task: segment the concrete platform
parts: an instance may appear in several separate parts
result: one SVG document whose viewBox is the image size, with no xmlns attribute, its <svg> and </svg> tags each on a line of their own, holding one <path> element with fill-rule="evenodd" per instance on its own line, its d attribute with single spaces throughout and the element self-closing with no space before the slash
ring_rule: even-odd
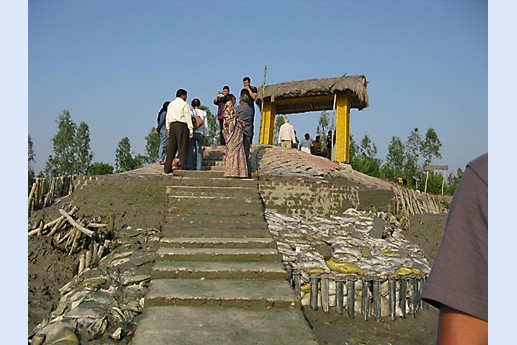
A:
<svg viewBox="0 0 517 345">
<path fill-rule="evenodd" d="M 234 238 L 263 237 L 271 238 L 271 235 L 266 225 L 243 228 L 238 228 L 234 225 L 230 224 L 222 224 L 215 226 L 208 227 L 205 225 L 193 225 L 177 223 L 175 224 L 169 224 L 162 230 L 163 236 L 170 237 L 182 237 L 186 238 L 197 237 L 213 238 L 222 237 Z"/>
</svg>

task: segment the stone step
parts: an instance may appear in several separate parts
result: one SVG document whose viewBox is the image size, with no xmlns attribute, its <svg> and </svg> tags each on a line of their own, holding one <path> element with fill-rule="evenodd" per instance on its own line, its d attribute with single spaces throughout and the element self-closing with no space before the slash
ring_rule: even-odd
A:
<svg viewBox="0 0 517 345">
<path fill-rule="evenodd" d="M 176 186 L 166 186 L 166 192 L 173 195 L 182 193 L 193 192 L 201 192 L 209 194 L 211 193 L 215 194 L 219 192 L 224 192 L 228 194 L 234 194 L 242 191 L 244 195 L 249 194 L 259 194 L 256 185 L 248 186 L 225 186 L 225 187 L 210 185 L 187 185 L 180 188 Z"/>
<path fill-rule="evenodd" d="M 212 228 L 223 225 L 228 226 L 232 226 L 236 228 L 249 228 L 268 225 L 263 217 L 251 216 L 246 215 L 242 216 L 205 215 L 199 214 L 194 216 L 184 215 L 179 215 L 172 213 L 167 213 L 164 221 L 170 225 L 175 224 L 180 224 L 184 226 L 195 227 L 193 226 L 204 227 L 208 227 Z"/>
<path fill-rule="evenodd" d="M 175 171 L 168 185 L 173 186 L 208 186 L 231 187 L 250 187 L 257 186 L 257 179 L 248 179 L 230 178 L 216 177 L 206 178 L 204 179 L 186 176 L 181 178 L 180 172 Z M 221 173 L 219 172 L 210 172 L 213 173 Z"/>
<path fill-rule="evenodd" d="M 271 234 L 268 229 L 266 224 L 260 226 L 244 228 L 237 228 L 233 225 L 219 225 L 216 227 L 209 228 L 205 226 L 191 226 L 178 223 L 176 224 L 166 224 L 162 230 L 162 234 L 167 237 L 198 237 L 213 238 L 222 237 L 235 238 L 258 237 L 265 237 L 270 238 Z"/>
<path fill-rule="evenodd" d="M 276 242 L 271 238 L 206 238 L 202 237 L 192 238 L 163 237 L 160 241 L 160 246 L 172 248 L 269 248 L 276 249 Z"/>
<path fill-rule="evenodd" d="M 172 195 L 167 197 L 169 206 L 182 206 L 187 207 L 199 205 L 213 205 L 229 207 L 255 207 L 258 209 L 263 209 L 263 204 L 262 199 L 257 197 L 237 197 L 229 195 L 225 196 L 174 196 Z"/>
<path fill-rule="evenodd" d="M 216 187 L 194 186 L 184 186 L 180 187 L 174 187 L 167 191 L 167 198 L 176 197 L 193 197 L 191 196 L 200 197 L 227 197 L 247 199 L 260 199 L 260 194 L 256 188 L 227 187 L 218 188 Z"/>
<path fill-rule="evenodd" d="M 157 252 L 157 256 L 162 260 L 179 261 L 265 261 L 274 262 L 281 261 L 281 257 L 277 249 L 271 248 L 174 248 L 160 247 Z"/>
<path fill-rule="evenodd" d="M 182 203 L 177 206 L 169 206 L 168 212 L 172 215 L 180 215 L 184 216 L 189 215 L 211 215 L 215 217 L 222 214 L 229 216 L 245 216 L 249 215 L 264 218 L 264 213 L 261 207 L 259 209 L 257 205 L 241 204 L 237 204 L 230 206 L 219 205 L 212 202 L 208 202 L 206 203 L 202 203 L 186 205 Z"/>
<path fill-rule="evenodd" d="M 288 344 L 305 345 L 319 345 L 313 333 L 300 310 L 271 308 L 263 310 L 249 309 L 175 306 L 158 306 L 145 308 L 132 341 L 131 345 L 163 345 L 178 344 L 201 345 L 214 344 L 237 345 L 249 344 L 260 345 L 284 345 Z"/>
<path fill-rule="evenodd" d="M 182 178 L 186 177 L 193 178 L 206 179 L 219 178 L 223 178 L 223 173 L 218 171 L 204 170 L 199 171 L 195 170 L 174 170 L 173 174 L 175 178 L 176 177 L 180 177 Z"/>
<path fill-rule="evenodd" d="M 301 304 L 295 292 L 286 280 L 207 279 L 156 279 L 151 281 L 148 292 L 145 298 L 145 307 L 161 305 L 206 306 L 215 306 L 249 308 L 300 308 Z"/>
<path fill-rule="evenodd" d="M 187 219 L 180 220 L 175 216 L 169 219 L 167 217 L 165 218 L 166 222 L 164 229 L 180 230 L 187 230 L 202 229 L 210 231 L 211 230 L 232 230 L 236 229 L 243 230 L 267 230 L 267 222 L 255 222 L 251 223 L 232 221 L 230 220 L 218 222 L 215 220 L 212 222 L 202 222 L 190 221 Z M 188 236 L 191 237 L 204 237 L 202 236 Z M 218 236 L 221 237 L 227 237 L 225 236 Z M 236 237 L 234 236 L 227 236 L 230 237 Z"/>
<path fill-rule="evenodd" d="M 159 261 L 154 264 L 151 275 L 151 279 L 223 279 L 276 280 L 287 279 L 287 272 L 281 262 L 182 262 Z"/>
</svg>

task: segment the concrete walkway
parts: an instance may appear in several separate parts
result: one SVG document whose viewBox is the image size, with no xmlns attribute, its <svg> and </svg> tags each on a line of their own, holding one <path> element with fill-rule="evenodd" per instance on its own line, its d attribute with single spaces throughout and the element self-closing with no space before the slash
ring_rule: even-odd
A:
<svg viewBox="0 0 517 345">
<path fill-rule="evenodd" d="M 135 345 L 186 344 L 279 344 L 316 345 L 317 341 L 302 313 L 299 299 L 287 281 L 287 275 L 263 215 L 263 206 L 258 192 L 257 181 L 253 179 L 230 179 L 222 177 L 222 172 L 210 171 L 177 171 L 171 177 L 167 192 L 167 203 L 168 211 L 148 293 L 145 298 L 145 307 L 131 344 Z"/>
</svg>

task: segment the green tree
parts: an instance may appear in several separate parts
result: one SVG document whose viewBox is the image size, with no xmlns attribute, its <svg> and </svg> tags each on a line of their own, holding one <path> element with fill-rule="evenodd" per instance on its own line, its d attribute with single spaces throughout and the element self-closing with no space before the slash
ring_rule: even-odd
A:
<svg viewBox="0 0 517 345">
<path fill-rule="evenodd" d="M 45 170 L 47 176 L 54 176 L 71 175 L 75 173 L 75 168 L 76 151 L 74 142 L 76 133 L 76 124 L 72 121 L 71 116 L 68 110 L 64 110 L 63 112 L 56 121 L 58 125 L 58 131 L 52 139 L 54 156 L 49 156 L 48 162 L 47 160 Z"/>
<path fill-rule="evenodd" d="M 319 134 L 323 143 L 322 147 L 322 151 L 326 149 L 326 143 L 327 133 L 329 129 L 330 123 L 330 115 L 326 112 L 328 111 L 322 111 L 319 119 L 317 128 L 316 133 L 318 136 Z"/>
<path fill-rule="evenodd" d="M 443 178 L 443 174 L 440 172 L 429 171 L 429 174 L 427 180 L 427 193 L 439 195 L 442 194 L 442 184 L 443 186 L 443 194 L 450 194 L 450 188 L 448 184 L 444 182 Z M 425 184 L 426 175 L 427 174 L 423 174 L 423 180 Z"/>
<path fill-rule="evenodd" d="M 158 159 L 158 151 L 160 144 L 161 140 L 160 138 L 160 134 L 157 132 L 155 127 L 153 127 L 146 137 L 146 153 L 145 158 L 143 163 L 149 163 L 149 164 L 157 161 Z"/>
<path fill-rule="evenodd" d="M 440 149 L 442 145 L 435 130 L 433 128 L 429 128 L 426 133 L 425 139 L 421 141 L 420 151 L 422 156 L 424 159 L 424 166 L 429 165 L 431 162 L 433 157 L 439 158 L 443 157 L 440 152 Z"/>
<path fill-rule="evenodd" d="M 399 137 L 393 136 L 388 147 L 388 152 L 386 158 L 386 162 L 382 168 L 382 176 L 389 179 L 393 179 L 399 176 L 404 176 L 404 164 L 405 158 L 404 149 L 404 145 Z"/>
<path fill-rule="evenodd" d="M 362 172 L 371 176 L 380 176 L 380 172 L 381 160 L 376 157 L 378 151 L 376 146 L 371 140 L 366 133 L 361 142 L 360 146 L 357 146 L 354 141 L 353 155 L 352 167 L 356 170 Z M 351 154 L 352 152 L 352 139 L 351 141 Z"/>
<path fill-rule="evenodd" d="M 112 174 L 114 169 L 113 166 L 110 165 L 106 163 L 98 162 L 96 162 L 90 165 L 89 175 L 103 175 Z"/>
<path fill-rule="evenodd" d="M 77 174 L 86 175 L 88 174 L 93 156 L 90 149 L 90 140 L 89 127 L 85 122 L 81 122 L 77 129 L 74 142 L 76 154 L 74 172 Z"/>
<path fill-rule="evenodd" d="M 80 123 L 79 127 L 73 122 L 69 111 L 65 110 L 57 119 L 58 129 L 56 135 L 52 138 L 54 154 L 49 156 L 45 168 L 45 174 L 47 177 L 79 174 L 83 175 L 88 173 L 93 155 L 90 149 L 90 137 L 88 125 L 84 122 Z"/>
<path fill-rule="evenodd" d="M 459 184 L 464 172 L 463 173 L 462 169 L 458 168 L 455 175 L 452 172 L 448 177 L 448 181 L 450 194 L 453 195 L 455 192 Z"/>
<path fill-rule="evenodd" d="M 115 167 L 115 172 L 121 172 L 133 170 L 136 168 L 136 163 L 131 151 L 131 146 L 130 141 L 128 137 L 124 137 L 119 141 L 118 146 L 116 150 Z"/>
<path fill-rule="evenodd" d="M 422 139 L 419 132 L 418 128 L 415 128 L 409 135 L 405 144 L 405 158 L 404 171 L 407 178 L 409 184 L 414 186 L 415 184 L 413 178 L 415 176 L 420 178 L 419 169 L 419 155 L 421 148 Z"/>
<path fill-rule="evenodd" d="M 357 155 L 358 149 L 357 145 L 354 139 L 353 135 L 350 135 L 350 163 L 351 165 L 353 161 L 357 159 Z"/>
<path fill-rule="evenodd" d="M 136 169 L 141 167 L 145 165 L 147 162 L 148 157 L 146 155 L 138 154 L 137 155 L 133 157 L 134 162 L 134 166 L 133 169 Z"/>
<path fill-rule="evenodd" d="M 35 181 L 35 174 L 34 170 L 33 165 L 35 161 L 35 154 L 33 142 L 30 135 L 28 135 L 28 185 L 29 193 L 32 186 L 32 185 Z"/>
<path fill-rule="evenodd" d="M 277 143 L 278 141 L 279 130 L 282 125 L 283 123 L 284 125 L 284 118 L 286 118 L 282 115 L 278 115 L 275 117 L 274 134 L 274 143 Z"/>
<path fill-rule="evenodd" d="M 200 109 L 205 111 L 207 115 L 206 125 L 208 129 L 208 134 L 204 138 L 204 146 L 217 146 L 219 141 L 218 142 L 219 136 L 219 124 L 216 115 L 212 114 L 209 108 L 204 105 L 200 105 Z"/>
</svg>

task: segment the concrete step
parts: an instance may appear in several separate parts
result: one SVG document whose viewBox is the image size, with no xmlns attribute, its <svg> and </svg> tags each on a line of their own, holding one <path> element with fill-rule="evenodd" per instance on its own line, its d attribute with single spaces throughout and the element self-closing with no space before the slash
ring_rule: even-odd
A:
<svg viewBox="0 0 517 345">
<path fill-rule="evenodd" d="M 262 199 L 255 197 L 242 197 L 229 195 L 225 196 L 175 196 L 172 195 L 167 197 L 168 202 L 170 206 L 175 206 L 192 207 L 202 205 L 214 205 L 228 207 L 255 207 L 258 209 L 262 209 L 263 205 Z"/>
<path fill-rule="evenodd" d="M 263 210 L 256 205 L 242 204 L 235 204 L 230 207 L 227 204 L 226 206 L 220 205 L 211 202 L 209 203 L 202 203 L 187 205 L 183 204 L 176 206 L 170 206 L 168 210 L 169 213 L 177 215 L 211 215 L 214 217 L 224 214 L 230 216 L 243 216 L 250 215 L 263 218 L 264 214 Z"/>
<path fill-rule="evenodd" d="M 151 279 L 239 279 L 262 280 L 287 280 L 287 272 L 281 262 L 186 262 L 157 261 L 154 265 L 151 275 Z"/>
<path fill-rule="evenodd" d="M 250 179 L 228 178 L 219 177 L 207 178 L 203 179 L 189 176 L 181 177 L 180 173 L 175 171 L 168 185 L 173 186 L 202 186 L 237 187 L 250 187 L 257 186 L 257 179 Z M 210 172 L 213 173 L 221 173 L 219 172 Z"/>
<path fill-rule="evenodd" d="M 223 178 L 223 172 L 218 171 L 204 170 L 199 171 L 195 170 L 174 170 L 173 175 L 176 177 L 186 177 L 193 178 L 206 179 L 219 178 Z"/>
<path fill-rule="evenodd" d="M 208 192 L 206 193 L 226 192 L 230 194 L 241 191 L 248 193 L 254 193 L 258 194 L 258 191 L 256 185 L 242 186 L 227 186 L 223 187 L 215 185 L 187 185 L 180 188 L 176 186 L 172 186 L 168 185 L 166 188 L 166 193 L 180 193 L 189 191 Z"/>
<path fill-rule="evenodd" d="M 204 279 L 156 279 L 151 281 L 148 292 L 145 298 L 145 307 L 161 305 L 206 306 L 215 306 L 249 308 L 301 308 L 301 304 L 295 292 L 286 280 L 270 280 Z"/>
<path fill-rule="evenodd" d="M 178 223 L 174 224 L 166 224 L 161 233 L 166 237 L 181 237 L 188 238 L 195 237 L 216 238 L 220 237 L 235 238 L 262 237 L 270 238 L 271 234 L 268 229 L 266 224 L 260 226 L 244 228 L 237 228 L 231 224 L 226 225 L 222 224 L 210 228 L 202 225 L 197 226 L 193 226 Z"/>
<path fill-rule="evenodd" d="M 195 229 L 218 230 L 228 230 L 237 229 L 244 230 L 248 229 L 267 230 L 267 223 L 264 221 L 263 223 L 259 222 L 248 223 L 244 222 L 234 221 L 229 220 L 219 222 L 215 221 L 207 222 L 203 223 L 203 222 L 190 221 L 187 219 L 176 219 L 179 217 L 173 216 L 165 219 L 166 223 L 165 225 L 165 229 L 189 229 L 193 230 Z M 188 236 L 191 237 L 204 237 L 202 236 Z M 256 237 L 262 237 L 261 235 Z M 227 237 L 225 236 L 219 236 L 222 237 Z M 227 236 L 230 237 L 235 237 L 233 236 Z"/>
<path fill-rule="evenodd" d="M 201 345 L 214 344 L 237 345 L 249 344 L 260 345 L 319 345 L 313 333 L 300 310 L 275 308 L 262 310 L 231 308 L 192 307 L 175 306 L 145 307 L 132 341 L 131 345 L 163 345 L 178 344 Z"/>
<path fill-rule="evenodd" d="M 269 248 L 276 249 L 276 242 L 271 238 L 205 238 L 203 237 L 193 238 L 163 237 L 160 241 L 160 247 L 179 248 Z"/>
<path fill-rule="evenodd" d="M 169 225 L 178 224 L 191 227 L 207 227 L 214 228 L 220 226 L 232 226 L 235 228 L 251 228 L 263 226 L 267 224 L 264 218 L 255 216 L 224 216 L 220 215 L 216 216 L 210 215 L 177 215 L 169 212 L 165 217 L 165 222 L 169 224 Z"/>
<path fill-rule="evenodd" d="M 227 187 L 221 188 L 207 187 L 201 186 L 197 187 L 193 186 L 183 186 L 179 187 L 176 187 L 167 192 L 168 198 L 173 197 L 227 197 L 249 199 L 260 199 L 260 194 L 256 188 Z"/>
<path fill-rule="evenodd" d="M 157 256 L 162 260 L 177 261 L 261 261 L 277 262 L 281 261 L 281 257 L 277 249 L 267 248 L 185 248 L 174 248 L 160 247 L 157 252 Z"/>
</svg>

